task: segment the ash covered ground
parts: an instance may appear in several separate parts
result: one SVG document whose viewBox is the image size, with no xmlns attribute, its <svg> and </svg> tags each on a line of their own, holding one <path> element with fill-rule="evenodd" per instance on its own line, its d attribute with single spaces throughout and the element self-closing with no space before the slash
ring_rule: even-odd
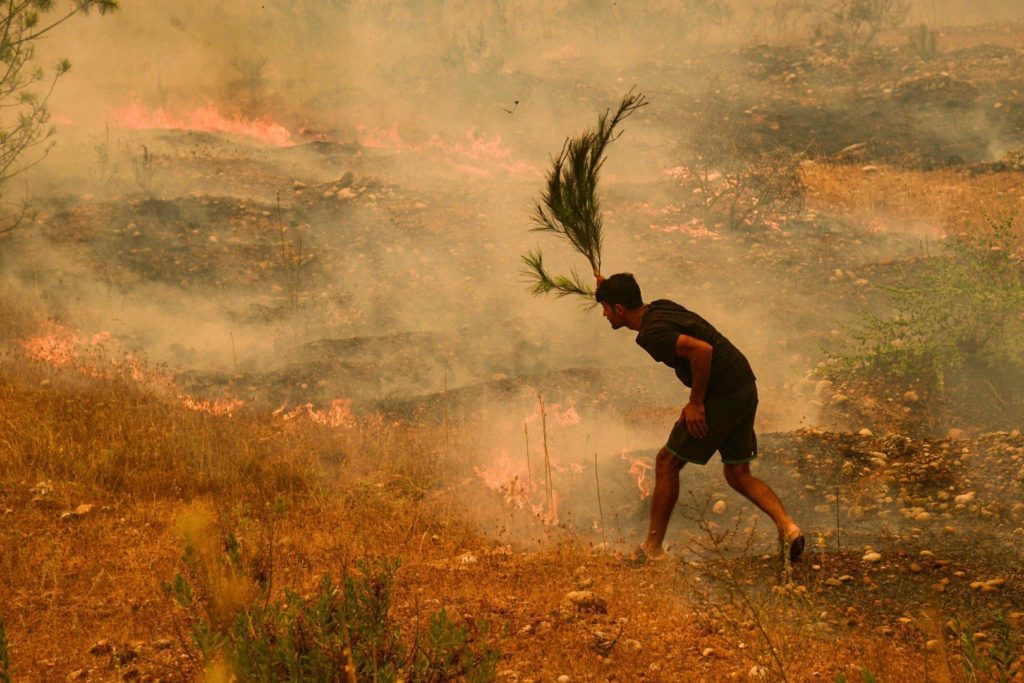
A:
<svg viewBox="0 0 1024 683">
<path fill-rule="evenodd" d="M 599 314 L 574 302 L 530 297 L 518 258 L 541 239 L 528 228 L 551 153 L 635 83 L 651 101 L 611 147 L 601 186 L 606 218 L 605 268 L 635 273 L 647 298 L 672 298 L 708 317 L 749 356 L 760 383 L 761 472 L 803 524 L 811 546 L 795 574 L 836 610 L 813 626 L 823 637 L 862 625 L 895 634 L 909 614 L 941 603 L 948 617 L 976 625 L 1022 610 L 1024 536 L 1024 406 L 1018 373 L 980 366 L 949 384 L 971 392 L 952 402 L 917 384 L 838 386 L 814 374 L 829 348 L 868 312 L 886 311 L 886 288 L 922 268 L 953 228 L 949 216 L 909 217 L 896 200 L 915 191 L 897 184 L 913 174 L 937 174 L 949 184 L 989 183 L 1019 201 L 1024 128 L 1024 28 L 1007 23 L 945 30 L 948 48 L 927 61 L 908 51 L 903 33 L 887 35 L 869 56 L 842 59 L 816 45 L 711 45 L 704 54 L 636 55 L 625 65 L 595 64 L 583 47 L 485 69 L 465 59 L 431 69 L 395 58 L 374 68 L 389 69 L 388 105 L 368 106 L 372 90 L 365 82 L 305 89 L 306 101 L 291 99 L 282 79 L 234 86 L 259 99 L 233 132 L 156 124 L 112 115 L 107 127 L 60 124 L 59 145 L 32 177 L 37 215 L 5 241 L 1 255 L 4 288 L 84 339 L 103 331 L 106 354 L 129 354 L 163 370 L 190 397 L 243 401 L 242 411 L 268 412 L 345 399 L 354 414 L 467 430 L 479 451 L 476 475 L 457 485 L 484 492 L 495 504 L 480 521 L 500 543 L 527 544 L 549 533 L 541 488 L 542 438 L 555 466 L 550 485 L 559 493 L 555 524 L 597 545 L 628 547 L 644 526 L 650 460 L 684 401 L 684 389 L 634 345 L 631 334 L 611 332 Z M 735 229 L 696 222 L 678 174 L 710 114 L 746 145 L 801 155 L 804 170 L 894 182 L 874 200 L 870 217 L 828 204 L 811 181 L 804 205 L 763 225 Z M 669 535 L 681 568 L 714 578 L 721 562 L 746 580 L 776 577 L 773 533 L 710 467 L 684 469 L 684 502 Z M 269 141 L 241 123 L 264 117 L 278 121 L 286 136 Z M 707 553 L 706 536 L 728 531 L 719 554 Z M 575 256 L 546 245 L 554 259 L 570 266 Z M 543 438 L 537 394 L 550 410 Z M 605 500 L 596 507 L 596 480 Z"/>
</svg>

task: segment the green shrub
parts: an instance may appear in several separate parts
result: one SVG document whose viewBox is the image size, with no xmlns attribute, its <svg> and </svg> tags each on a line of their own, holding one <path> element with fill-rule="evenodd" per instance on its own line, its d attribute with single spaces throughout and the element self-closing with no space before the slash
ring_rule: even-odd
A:
<svg viewBox="0 0 1024 683">
<path fill-rule="evenodd" d="M 12 683 L 11 671 L 9 655 L 9 651 L 4 622 L 0 618 L 0 683 Z"/>
<path fill-rule="evenodd" d="M 887 288 L 892 311 L 887 317 L 865 312 L 863 325 L 850 331 L 849 341 L 828 353 L 829 359 L 821 373 L 833 379 L 867 378 L 871 379 L 924 380 L 942 391 L 948 374 L 970 364 L 1003 369 L 1021 369 L 1024 365 L 1024 270 L 1018 246 L 1019 234 L 1012 219 L 991 222 L 988 229 L 978 236 L 951 238 L 944 243 L 941 255 L 928 259 L 898 285 Z"/>
<path fill-rule="evenodd" d="M 164 591 L 185 609 L 189 623 L 189 647 L 198 651 L 204 667 L 223 666 L 240 681 L 445 681 L 460 677 L 468 681 L 488 681 L 494 678 L 499 653 L 485 645 L 480 649 L 471 644 L 467 627 L 453 624 L 444 609 L 432 615 L 424 632 L 414 631 L 411 644 L 407 643 L 390 611 L 398 559 L 358 563 L 354 571 L 345 573 L 339 587 L 329 575 L 324 575 L 317 590 L 307 598 L 285 588 L 283 600 L 269 601 L 269 586 L 252 581 L 246 587 L 244 565 L 238 541 L 229 533 L 212 558 L 209 551 L 214 546 L 186 535 L 185 554 L 186 575 L 178 574 L 164 585 Z M 484 642 L 489 634 L 485 627 L 478 636 Z"/>
<path fill-rule="evenodd" d="M 967 678 L 971 681 L 984 680 L 991 680 L 1003 683 L 1010 680 L 1012 676 L 1011 669 L 1017 655 L 1018 641 L 1002 614 L 997 616 L 991 629 L 987 647 L 979 647 L 973 628 L 969 626 L 960 628 L 960 637 L 961 651 L 963 655 L 962 662 Z"/>
</svg>

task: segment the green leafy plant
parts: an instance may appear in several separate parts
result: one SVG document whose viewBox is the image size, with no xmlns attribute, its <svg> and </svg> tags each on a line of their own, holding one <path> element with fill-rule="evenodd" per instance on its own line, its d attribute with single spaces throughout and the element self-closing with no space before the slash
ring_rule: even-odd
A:
<svg viewBox="0 0 1024 683">
<path fill-rule="evenodd" d="M 184 609 L 188 623 L 185 645 L 198 653 L 198 666 L 225 666 L 238 680 L 255 681 L 439 681 L 459 678 L 469 681 L 493 680 L 499 653 L 485 645 L 479 648 L 472 643 L 467 627 L 454 624 L 443 609 L 431 616 L 425 632 L 414 631 L 411 647 L 402 637 L 402 631 L 392 614 L 392 598 L 399 562 L 397 558 L 361 562 L 343 575 L 340 586 L 327 574 L 313 593 L 305 597 L 285 587 L 283 599 L 269 601 L 269 587 L 254 580 L 245 581 L 247 565 L 238 538 L 229 533 L 217 543 L 211 543 L 208 532 L 193 524 L 193 534 L 186 534 L 184 561 L 186 570 L 164 584 L 164 592 Z M 485 626 L 477 637 L 486 643 L 489 634 Z"/>
<path fill-rule="evenodd" d="M 6 634 L 6 629 L 3 620 L 0 618 L 0 683 L 11 683 L 11 667 L 9 655 L 9 647 Z"/>
<path fill-rule="evenodd" d="M 962 664 L 969 681 L 994 680 L 1004 683 L 1012 679 L 1011 667 L 1016 659 L 1018 642 L 1015 635 L 1002 614 L 996 616 L 990 632 L 992 637 L 987 641 L 988 647 L 980 647 L 973 628 L 968 626 L 959 628 L 960 643 L 962 655 Z"/>
<path fill-rule="evenodd" d="M 877 683 L 877 678 L 865 667 L 860 670 L 860 673 L 863 683 Z M 839 673 L 836 677 L 836 683 L 847 683 L 848 679 L 844 673 Z"/>
<path fill-rule="evenodd" d="M 535 207 L 533 218 L 537 226 L 532 230 L 551 233 L 568 241 L 573 249 L 585 257 L 595 277 L 600 277 L 603 222 L 597 188 L 599 173 L 604 163 L 606 146 L 620 135 L 616 130 L 620 123 L 649 102 L 644 96 L 631 90 L 623 98 L 613 116 L 608 109 L 599 116 L 597 127 L 568 140 L 547 175 L 547 186 Z M 551 275 L 545 268 L 540 248 L 523 255 L 524 273 L 532 283 L 531 290 L 535 295 L 554 293 L 557 297 L 573 294 L 593 299 L 593 289 L 584 283 L 574 268 L 569 276 Z"/>
<path fill-rule="evenodd" d="M 940 255 L 926 260 L 900 284 L 887 288 L 892 308 L 890 315 L 865 314 L 863 324 L 850 332 L 850 342 L 829 354 L 829 362 L 822 367 L 823 373 L 832 378 L 924 379 L 942 391 L 948 374 L 972 362 L 1007 368 L 1024 366 L 1024 272 L 1019 243 L 1019 232 L 1012 218 L 990 222 L 988 228 L 976 236 L 947 239 Z"/>
</svg>

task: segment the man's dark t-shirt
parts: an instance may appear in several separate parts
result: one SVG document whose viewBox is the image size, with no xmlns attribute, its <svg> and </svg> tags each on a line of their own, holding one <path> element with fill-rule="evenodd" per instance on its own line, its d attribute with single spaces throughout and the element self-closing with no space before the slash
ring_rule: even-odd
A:
<svg viewBox="0 0 1024 683">
<path fill-rule="evenodd" d="M 689 359 L 676 355 L 676 343 L 680 333 L 707 342 L 713 349 L 710 374 L 705 399 L 728 395 L 745 387 L 755 381 L 755 376 L 745 356 L 726 338 L 702 317 L 669 300 L 657 300 L 650 303 L 642 319 L 636 342 L 656 360 L 673 368 L 677 377 L 688 387 L 692 387 L 692 374 Z"/>
</svg>

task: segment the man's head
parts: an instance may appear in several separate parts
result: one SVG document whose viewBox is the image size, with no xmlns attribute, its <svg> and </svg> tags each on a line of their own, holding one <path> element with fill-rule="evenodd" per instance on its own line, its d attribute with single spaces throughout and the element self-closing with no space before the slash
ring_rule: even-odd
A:
<svg viewBox="0 0 1024 683">
<path fill-rule="evenodd" d="M 595 293 L 595 300 L 602 305 L 604 315 L 615 330 L 627 325 L 627 318 L 631 312 L 635 312 L 643 306 L 640 288 L 632 274 L 628 273 L 619 273 L 611 276 L 599 283 Z"/>
</svg>

